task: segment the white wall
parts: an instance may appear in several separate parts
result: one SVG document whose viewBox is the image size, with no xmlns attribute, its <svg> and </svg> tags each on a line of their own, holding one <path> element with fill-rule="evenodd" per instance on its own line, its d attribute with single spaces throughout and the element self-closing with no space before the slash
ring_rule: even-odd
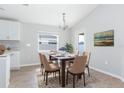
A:
<svg viewBox="0 0 124 93">
<path fill-rule="evenodd" d="M 21 44 L 20 51 L 21 49 L 20 60 L 21 60 L 20 63 L 22 65 L 26 65 L 35 64 L 39 63 L 39 57 L 37 49 L 38 47 L 38 36 L 37 32 L 39 31 L 48 33 L 52 33 L 58 35 L 59 35 L 59 47 L 61 47 L 65 45 L 65 43 L 70 41 L 69 37 L 68 39 L 69 36 L 68 31 L 63 31 L 59 29 L 56 27 L 52 26 L 40 25 L 36 24 L 22 23 L 21 26 L 21 39 L 20 46 Z M 30 48 L 29 46 L 28 48 L 27 44 L 31 44 Z"/>
<path fill-rule="evenodd" d="M 124 56 L 123 58 L 124 52 L 124 17 L 124 5 L 100 5 L 100 6 L 96 8 L 93 12 L 78 24 L 74 27 L 71 29 L 72 33 L 72 36 L 71 41 L 75 47 L 76 49 L 77 47 L 77 42 L 78 38 L 77 37 L 79 32 L 85 32 L 86 40 L 86 48 L 90 49 L 92 54 L 91 53 L 91 57 L 90 66 L 112 74 L 120 77 L 124 78 Z M 115 40 L 114 45 L 115 43 L 114 47 L 94 47 L 94 33 L 99 32 L 105 31 L 110 29 L 114 29 Z M 108 62 L 108 64 L 104 64 L 107 62 Z"/>
</svg>

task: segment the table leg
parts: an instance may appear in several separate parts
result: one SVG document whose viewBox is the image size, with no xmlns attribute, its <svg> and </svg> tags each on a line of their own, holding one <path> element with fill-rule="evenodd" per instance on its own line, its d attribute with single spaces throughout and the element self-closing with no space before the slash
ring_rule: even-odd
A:
<svg viewBox="0 0 124 93">
<path fill-rule="evenodd" d="M 63 59 L 61 63 L 62 65 L 62 87 L 65 87 L 65 65 L 66 65 L 64 60 Z"/>
<path fill-rule="evenodd" d="M 49 55 L 49 59 L 51 62 L 52 59 L 51 55 Z"/>
<path fill-rule="evenodd" d="M 79 75 L 79 79 L 82 79 L 82 75 Z"/>
</svg>

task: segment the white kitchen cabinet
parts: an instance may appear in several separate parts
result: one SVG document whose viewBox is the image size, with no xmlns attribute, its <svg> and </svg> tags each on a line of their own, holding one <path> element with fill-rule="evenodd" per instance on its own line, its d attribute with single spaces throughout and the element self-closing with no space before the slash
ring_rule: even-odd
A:
<svg viewBox="0 0 124 93">
<path fill-rule="evenodd" d="M 10 69 L 13 70 L 19 70 L 20 68 L 20 52 L 16 51 L 14 53 L 13 51 L 10 55 Z"/>
<path fill-rule="evenodd" d="M 8 87 L 10 79 L 10 56 L 8 55 L 6 56 L 4 56 L 0 57 L 0 88 L 4 88 Z"/>
<path fill-rule="evenodd" d="M 10 30 L 9 37 L 10 35 L 9 39 L 12 40 L 20 40 L 20 23 L 18 22 L 10 22 Z"/>
<path fill-rule="evenodd" d="M 1 20 L 0 21 L 0 40 L 20 40 L 20 23 L 15 21 Z"/>
<path fill-rule="evenodd" d="M 9 22 L 8 21 L 0 20 L 0 40 L 5 40 L 9 39 L 9 30 L 10 32 L 9 26 Z"/>
</svg>

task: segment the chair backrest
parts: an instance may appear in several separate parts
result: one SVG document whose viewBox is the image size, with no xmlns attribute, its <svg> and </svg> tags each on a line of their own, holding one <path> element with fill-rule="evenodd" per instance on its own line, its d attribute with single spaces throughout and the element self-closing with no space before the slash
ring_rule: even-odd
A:
<svg viewBox="0 0 124 93">
<path fill-rule="evenodd" d="M 87 50 L 83 52 L 83 55 L 87 55 L 88 59 L 87 57 L 87 63 L 85 64 L 89 65 L 89 64 L 91 53 L 91 52 Z"/>
<path fill-rule="evenodd" d="M 76 56 L 76 57 L 73 64 L 71 68 L 72 72 L 79 73 L 84 72 L 87 60 L 87 55 L 82 55 L 84 56 Z"/>
<path fill-rule="evenodd" d="M 45 55 L 41 53 L 39 53 L 40 59 L 41 60 L 44 67 L 46 71 L 47 71 L 51 70 L 51 68 L 47 59 Z"/>
</svg>

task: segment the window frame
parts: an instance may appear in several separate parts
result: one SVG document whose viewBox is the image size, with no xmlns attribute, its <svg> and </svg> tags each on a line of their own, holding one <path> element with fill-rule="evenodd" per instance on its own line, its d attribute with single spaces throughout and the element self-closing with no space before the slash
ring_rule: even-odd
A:
<svg viewBox="0 0 124 93">
<path fill-rule="evenodd" d="M 38 31 L 37 35 L 39 35 L 37 36 L 38 40 L 38 49 L 37 47 L 38 52 L 43 51 L 51 51 L 49 50 L 40 50 L 39 48 L 39 44 L 40 40 L 39 37 L 41 35 L 45 35 L 56 36 L 57 38 L 57 49 L 56 50 L 60 49 L 59 48 L 59 35 L 58 35 L 54 33 L 46 32 Z"/>
</svg>

